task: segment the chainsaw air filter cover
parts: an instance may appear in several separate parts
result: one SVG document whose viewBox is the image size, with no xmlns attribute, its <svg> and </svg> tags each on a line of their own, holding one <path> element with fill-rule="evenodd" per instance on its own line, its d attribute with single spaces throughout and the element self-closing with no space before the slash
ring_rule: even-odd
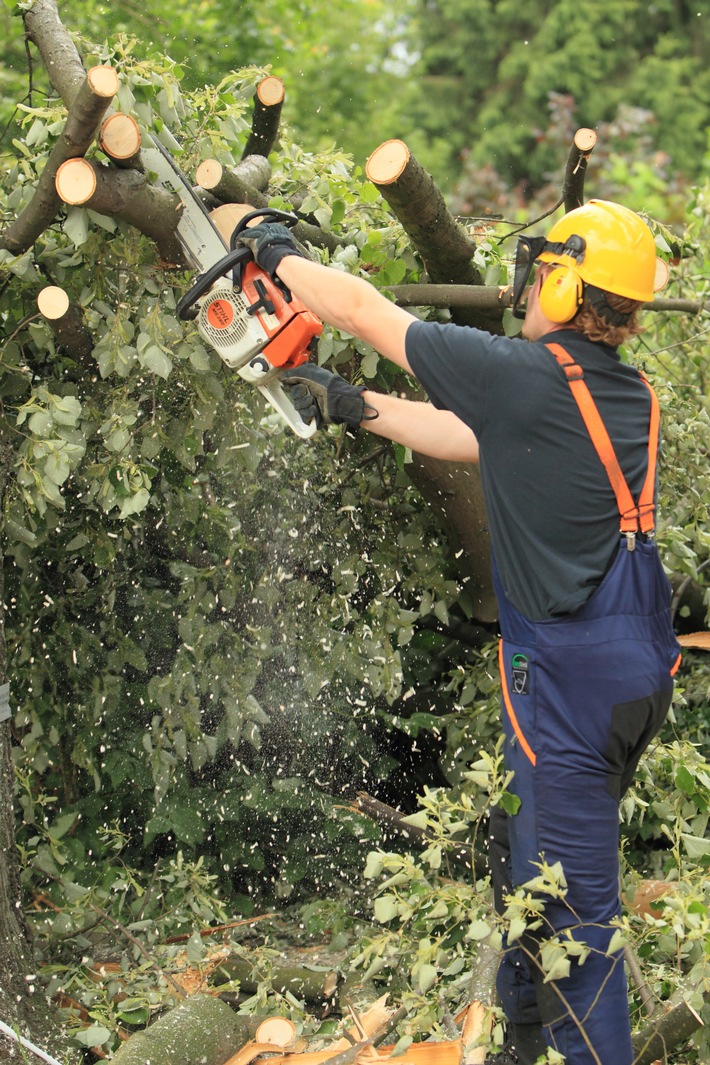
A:
<svg viewBox="0 0 710 1065">
<path fill-rule="evenodd" d="M 249 313 L 249 303 L 243 292 L 238 291 L 230 285 L 214 288 L 202 301 L 197 322 L 200 334 L 215 349 L 226 364 L 237 370 L 263 349 L 270 339 L 270 335 L 278 330 L 279 324 L 275 316 L 266 314 L 262 311 L 258 316 Z M 267 331 L 261 321 L 264 316 L 267 320 Z"/>
</svg>

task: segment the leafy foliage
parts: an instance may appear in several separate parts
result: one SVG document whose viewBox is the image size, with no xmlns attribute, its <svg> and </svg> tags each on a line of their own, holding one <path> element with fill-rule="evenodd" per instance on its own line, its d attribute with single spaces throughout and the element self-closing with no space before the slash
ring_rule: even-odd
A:
<svg viewBox="0 0 710 1065">
<path fill-rule="evenodd" d="M 641 108 L 653 115 L 655 148 L 691 181 L 707 171 L 705 134 L 710 106 L 710 85 L 703 57 L 707 51 L 707 18 L 694 8 L 663 2 L 651 8 L 632 0 L 621 4 L 561 1 L 552 4 L 528 3 L 523 11 L 515 2 L 490 3 L 485 0 L 419 0 L 414 28 L 419 58 L 416 70 L 427 91 L 420 93 L 416 81 L 408 100 L 412 121 L 412 146 L 422 159 L 437 160 L 437 170 L 459 170 L 463 158 L 469 155 L 476 167 L 491 167 L 505 178 L 505 185 L 539 188 L 554 169 L 542 128 L 550 97 L 576 102 L 578 125 L 593 127 L 613 120 L 622 108 Z"/>
</svg>

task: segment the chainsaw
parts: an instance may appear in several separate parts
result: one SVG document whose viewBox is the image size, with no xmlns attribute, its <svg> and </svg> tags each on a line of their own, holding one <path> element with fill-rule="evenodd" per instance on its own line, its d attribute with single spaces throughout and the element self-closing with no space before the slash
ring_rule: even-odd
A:
<svg viewBox="0 0 710 1065">
<path fill-rule="evenodd" d="M 230 368 L 259 389 L 267 401 L 300 438 L 310 438 L 317 426 L 305 424 L 278 379 L 282 372 L 307 362 L 323 329 L 320 319 L 297 299 L 286 286 L 257 266 L 249 249 L 237 243 L 239 235 L 252 220 L 277 221 L 292 227 L 298 220 L 295 215 L 269 208 L 252 211 L 243 217 L 232 232 L 228 248 L 205 207 L 167 149 L 154 137 L 149 145 L 144 139 L 144 157 L 147 168 L 156 174 L 160 186 L 179 197 L 183 208 L 177 227 L 178 236 L 190 263 L 199 273 L 192 286 L 178 302 L 177 315 L 182 320 L 195 319 L 199 333 Z"/>
</svg>

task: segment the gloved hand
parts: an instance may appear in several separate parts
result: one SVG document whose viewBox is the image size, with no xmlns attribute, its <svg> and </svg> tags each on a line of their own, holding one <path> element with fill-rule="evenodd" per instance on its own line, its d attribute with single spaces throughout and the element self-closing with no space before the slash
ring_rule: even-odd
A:
<svg viewBox="0 0 710 1065">
<path fill-rule="evenodd" d="M 248 247 L 252 254 L 256 263 L 273 277 L 280 262 L 287 256 L 295 255 L 300 257 L 304 257 L 297 245 L 295 238 L 289 229 L 280 223 L 264 222 L 252 227 L 247 227 L 237 238 L 236 243 Z"/>
<path fill-rule="evenodd" d="M 288 389 L 289 397 L 302 418 L 309 425 L 314 419 L 318 429 L 323 424 L 345 424 L 356 429 L 363 420 L 372 420 L 378 416 L 378 412 L 363 400 L 364 387 L 353 386 L 335 373 L 313 364 L 305 364 L 295 368 L 287 370 L 280 377 L 281 384 Z"/>
</svg>

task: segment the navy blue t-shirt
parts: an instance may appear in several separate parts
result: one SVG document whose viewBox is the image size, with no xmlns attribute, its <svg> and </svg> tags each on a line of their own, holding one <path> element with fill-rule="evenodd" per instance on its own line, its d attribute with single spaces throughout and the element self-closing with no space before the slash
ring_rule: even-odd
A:
<svg viewBox="0 0 710 1065">
<path fill-rule="evenodd" d="M 493 550 L 506 598 L 531 621 L 571 613 L 588 599 L 609 567 L 619 545 L 619 512 L 607 474 L 593 445 L 564 374 L 545 342 L 561 344 L 584 370 L 584 377 L 601 415 L 634 499 L 638 499 L 647 472 L 650 393 L 635 369 L 621 362 L 615 349 L 590 342 L 573 330 L 557 330 L 536 342 L 497 336 L 469 327 L 418 321 L 410 325 L 406 335 L 406 353 L 411 366 L 435 406 L 452 411 L 472 429 L 479 442 L 481 475 Z"/>
</svg>

